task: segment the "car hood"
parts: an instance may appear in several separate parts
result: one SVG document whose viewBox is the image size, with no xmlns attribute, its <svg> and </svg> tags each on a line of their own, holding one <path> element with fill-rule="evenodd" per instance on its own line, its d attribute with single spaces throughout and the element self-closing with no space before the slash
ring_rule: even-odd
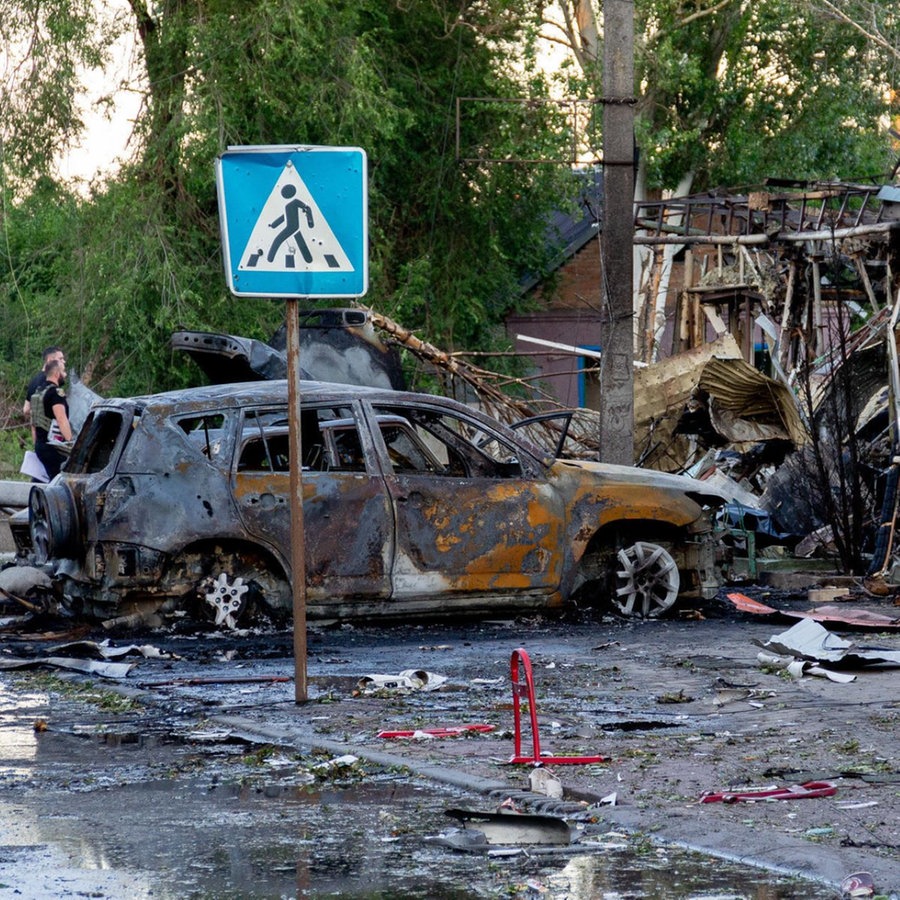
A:
<svg viewBox="0 0 900 900">
<path fill-rule="evenodd" d="M 661 490 L 692 494 L 698 501 L 708 505 L 717 506 L 729 502 L 730 498 L 720 490 L 700 480 L 688 476 L 661 472 L 656 470 L 584 460 L 560 459 L 555 462 L 556 467 L 580 469 L 592 473 L 607 483 L 612 482 L 627 484 L 639 483 L 640 485 Z"/>
</svg>

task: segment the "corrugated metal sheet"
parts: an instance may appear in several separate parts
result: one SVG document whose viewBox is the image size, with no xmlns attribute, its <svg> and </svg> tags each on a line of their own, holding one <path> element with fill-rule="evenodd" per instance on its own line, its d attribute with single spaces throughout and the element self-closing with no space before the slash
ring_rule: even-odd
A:
<svg viewBox="0 0 900 900">
<path fill-rule="evenodd" d="M 721 411 L 726 414 L 714 419 L 714 425 L 727 440 L 737 441 L 762 440 L 779 437 L 789 439 L 799 446 L 806 442 L 807 436 L 793 395 L 786 386 L 768 377 L 741 359 L 714 359 L 708 361 L 704 367 L 698 386 L 709 394 L 711 399 L 711 414 Z"/>
<path fill-rule="evenodd" d="M 740 358 L 741 352 L 734 338 L 728 333 L 710 343 L 635 371 L 634 410 L 635 446 L 636 458 L 644 458 L 644 465 L 664 471 L 678 471 L 683 468 L 690 454 L 689 439 L 674 435 L 675 429 L 697 386 L 705 365 L 713 358 Z"/>
</svg>

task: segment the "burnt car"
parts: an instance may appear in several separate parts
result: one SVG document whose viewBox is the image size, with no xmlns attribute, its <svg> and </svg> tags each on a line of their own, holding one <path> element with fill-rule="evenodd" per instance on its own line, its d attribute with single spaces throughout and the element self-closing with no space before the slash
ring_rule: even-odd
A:
<svg viewBox="0 0 900 900">
<path fill-rule="evenodd" d="M 653 617 L 672 607 L 680 591 L 711 597 L 720 585 L 719 544 L 710 516 L 726 499 L 694 479 L 628 467 L 553 458 L 517 432 L 454 400 L 419 393 L 302 381 L 300 419 L 308 616 L 316 620 L 558 609 L 569 604 L 610 604 L 627 614 Z M 29 501 L 30 550 L 35 561 L 48 566 L 65 604 L 73 613 L 102 619 L 203 610 L 230 625 L 258 610 L 286 621 L 292 610 L 290 533 L 289 418 L 286 380 L 209 386 L 137 398 L 102 400 L 94 405 L 59 476 L 49 485 L 33 487 Z"/>
</svg>

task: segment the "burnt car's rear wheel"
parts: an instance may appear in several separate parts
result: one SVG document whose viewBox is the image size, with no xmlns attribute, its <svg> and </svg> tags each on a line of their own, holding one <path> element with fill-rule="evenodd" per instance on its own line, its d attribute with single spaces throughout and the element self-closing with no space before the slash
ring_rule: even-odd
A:
<svg viewBox="0 0 900 900">
<path fill-rule="evenodd" d="M 198 618 L 231 628 L 238 627 L 246 620 L 259 613 L 276 620 L 289 617 L 292 607 L 292 595 L 288 579 L 276 561 L 262 549 L 247 545 L 231 545 L 215 544 L 196 546 L 177 557 L 169 568 L 163 583 L 166 592 L 185 597 L 190 612 Z"/>
<path fill-rule="evenodd" d="M 615 573 L 612 598 L 613 605 L 624 615 L 635 617 L 655 617 L 670 609 L 676 601 L 680 585 L 680 576 L 676 562 L 665 548 L 657 544 L 643 541 L 638 541 L 619 550 L 616 556 Z"/>
<path fill-rule="evenodd" d="M 77 515 L 72 495 L 66 487 L 57 484 L 44 487 L 32 487 L 29 497 L 29 517 L 32 543 L 36 563 L 43 563 L 54 558 L 66 557 L 76 550 L 78 543 L 78 530 Z"/>
<path fill-rule="evenodd" d="M 233 629 L 237 627 L 237 622 L 244 610 L 247 602 L 246 595 L 250 590 L 250 584 L 244 584 L 243 576 L 231 577 L 224 571 L 218 574 L 205 594 L 204 599 L 211 609 L 217 626 L 224 625 Z"/>
<path fill-rule="evenodd" d="M 216 624 L 234 628 L 242 617 L 249 617 L 261 613 L 277 619 L 289 614 L 292 604 L 292 594 L 287 581 L 270 561 L 255 553 L 239 552 L 220 553 L 214 558 L 210 567 L 203 598 L 207 614 L 212 616 Z"/>
</svg>

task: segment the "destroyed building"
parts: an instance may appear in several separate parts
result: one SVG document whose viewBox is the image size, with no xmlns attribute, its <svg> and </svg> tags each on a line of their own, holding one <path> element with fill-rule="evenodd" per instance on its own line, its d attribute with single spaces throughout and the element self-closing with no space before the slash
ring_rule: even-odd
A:
<svg viewBox="0 0 900 900">
<path fill-rule="evenodd" d="M 643 466 L 713 478 L 743 505 L 780 520 L 777 527 L 798 537 L 823 529 L 822 539 L 813 550 L 835 552 L 848 568 L 860 569 L 863 555 L 876 557 L 876 535 L 894 515 L 881 507 L 897 447 L 895 406 L 897 390 L 895 327 L 900 296 L 900 189 L 892 186 L 842 183 L 805 184 L 772 180 L 759 190 L 738 196 L 720 191 L 673 199 L 637 203 L 634 241 L 640 261 L 635 310 L 635 460 Z M 520 352 L 527 346 L 542 389 L 563 405 L 592 405 L 598 387 L 590 382 L 600 348 L 601 257 L 596 237 L 602 225 L 594 209 L 594 220 L 581 223 L 581 240 L 571 240 L 551 289 L 538 288 L 538 310 L 511 318 L 507 327 Z M 797 496 L 798 477 L 831 486 L 817 495 Z"/>
</svg>

